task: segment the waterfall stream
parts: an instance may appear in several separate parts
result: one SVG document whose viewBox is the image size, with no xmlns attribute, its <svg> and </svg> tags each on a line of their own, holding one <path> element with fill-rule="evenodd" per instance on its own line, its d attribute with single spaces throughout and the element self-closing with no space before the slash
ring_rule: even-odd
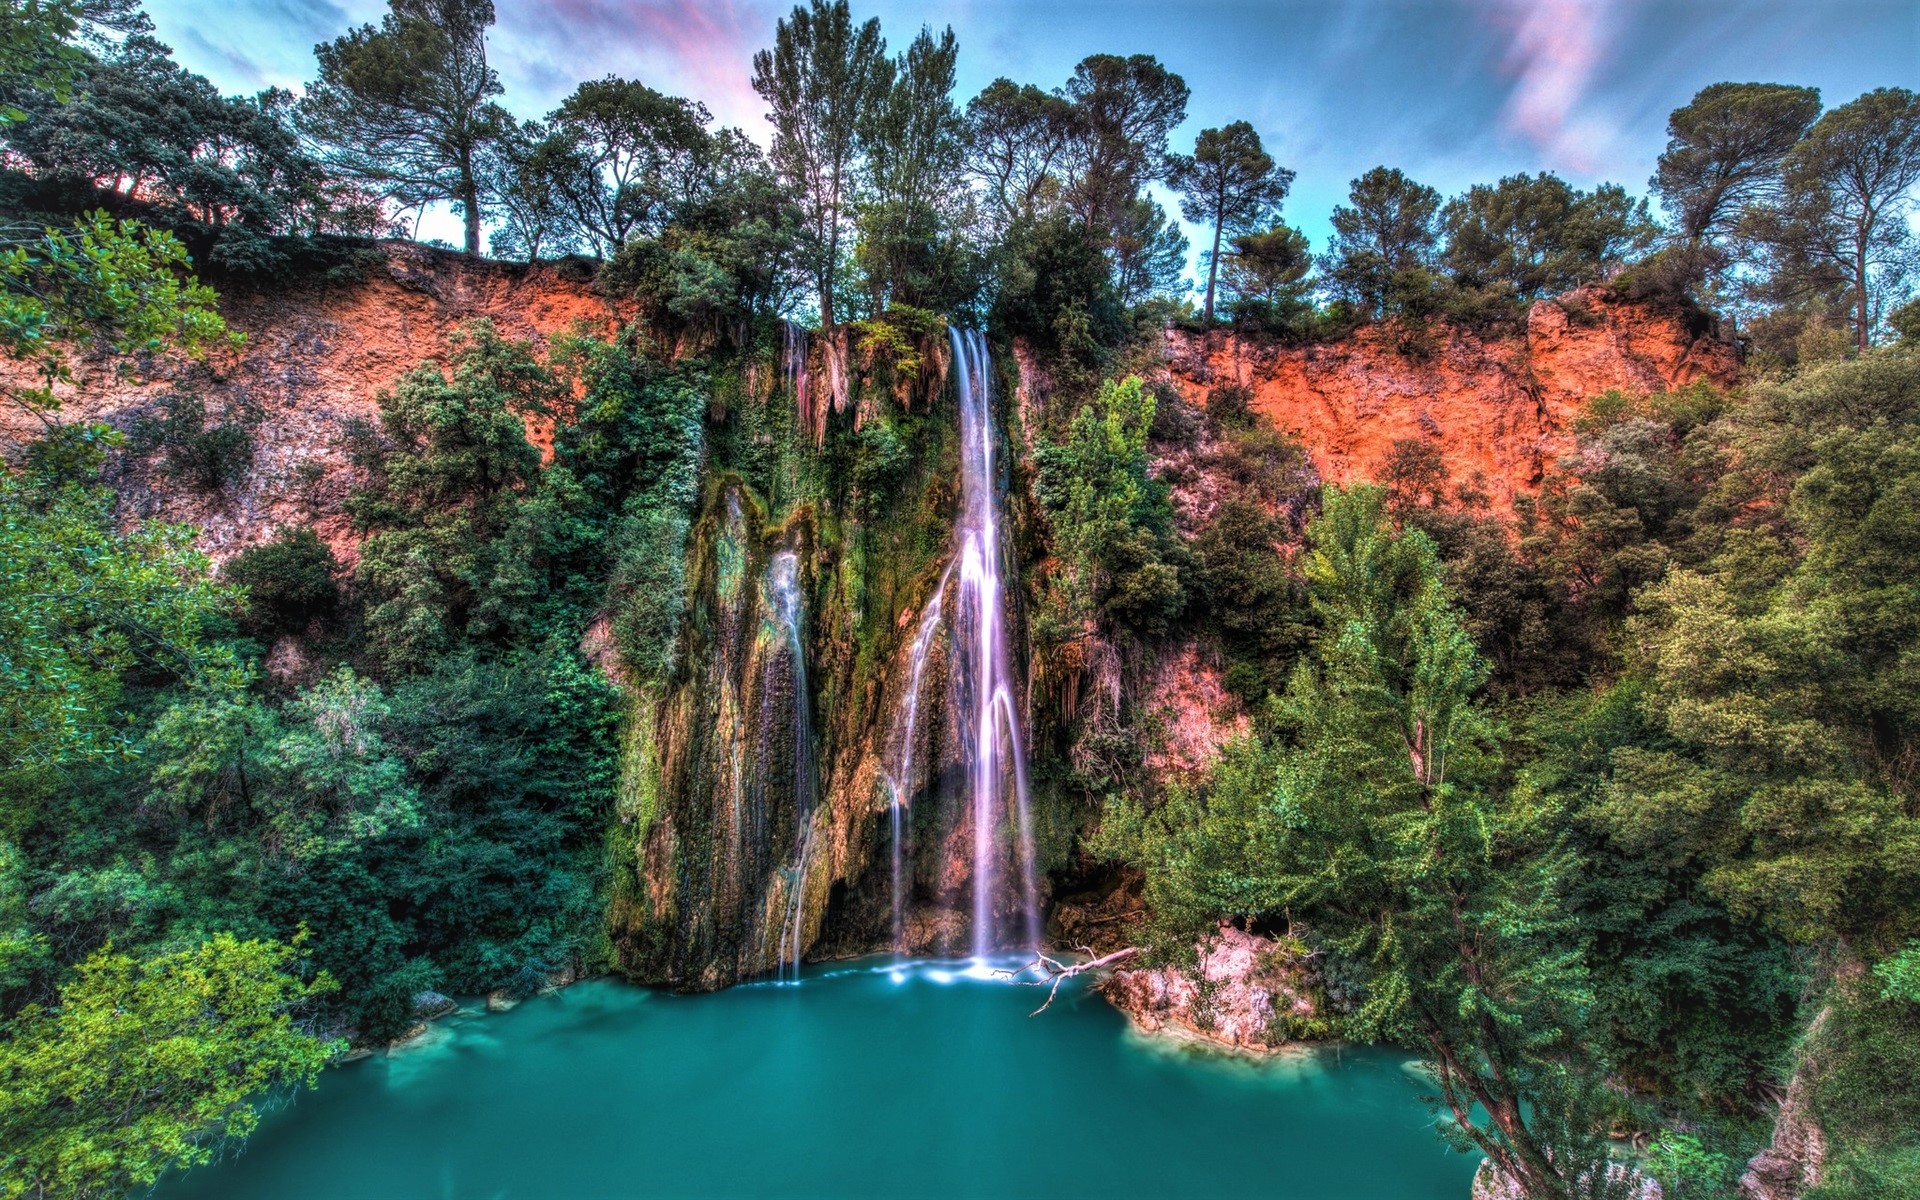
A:
<svg viewBox="0 0 1920 1200">
<path fill-rule="evenodd" d="M 898 760 L 889 775 L 891 838 L 891 896 L 892 944 L 896 952 L 903 950 L 906 883 L 904 842 L 906 810 L 913 781 L 914 741 L 924 670 L 929 652 L 942 621 L 945 591 L 952 571 L 950 566 L 948 572 L 942 576 L 924 610 L 911 648 L 907 690 L 902 698 L 904 716 L 896 719 L 896 725 L 900 730 Z"/>
<path fill-rule="evenodd" d="M 787 633 L 791 662 L 794 721 L 794 796 L 797 833 L 796 866 L 789 891 L 787 920 L 783 924 L 778 963 L 783 977 L 790 962 L 794 981 L 798 981 L 804 949 L 803 928 L 805 883 L 812 845 L 812 820 L 815 797 L 814 745 L 803 626 L 803 605 L 798 578 L 798 555 L 790 549 L 774 554 L 768 572 L 768 591 L 774 613 Z"/>
<path fill-rule="evenodd" d="M 1011 665 L 1003 569 L 1008 553 L 1003 526 L 996 464 L 991 365 L 985 338 L 979 332 L 950 328 L 954 375 L 960 412 L 962 496 L 955 532 L 959 581 L 954 630 L 956 707 L 963 723 L 961 740 L 973 827 L 973 871 L 972 954 L 982 964 L 994 948 L 1010 941 L 997 927 L 994 901 L 1003 863 L 998 832 L 1011 824 L 1013 866 L 1017 872 L 1024 945 L 1037 948 L 1040 937 L 1031 822 L 1017 688 Z"/>
</svg>

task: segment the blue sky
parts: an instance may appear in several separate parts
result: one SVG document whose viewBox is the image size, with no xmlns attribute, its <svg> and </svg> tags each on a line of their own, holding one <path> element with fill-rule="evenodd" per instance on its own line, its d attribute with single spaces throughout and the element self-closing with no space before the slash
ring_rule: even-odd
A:
<svg viewBox="0 0 1920 1200">
<path fill-rule="evenodd" d="M 878 16 L 891 44 L 902 47 L 922 24 L 953 25 L 961 45 L 959 97 L 964 101 L 997 75 L 1053 88 L 1090 52 L 1151 53 L 1185 77 L 1192 90 L 1188 121 L 1174 139 L 1184 149 L 1200 129 L 1240 118 L 1253 122 L 1277 160 L 1299 172 L 1285 215 L 1320 245 L 1353 176 L 1384 162 L 1448 193 L 1513 172 L 1550 169 L 1583 186 L 1613 180 L 1641 193 L 1664 139 L 1665 115 L 1704 85 L 1724 79 L 1816 85 L 1831 106 L 1879 85 L 1920 86 L 1920 4 L 1912 0 L 1382 0 L 1148 3 L 1137 0 L 952 0 L 930 3 L 853 0 L 856 17 Z M 500 19 L 489 45 L 513 111 L 531 117 L 547 111 L 580 80 L 618 73 L 705 102 L 718 118 L 766 141 L 763 107 L 748 86 L 751 54 L 771 41 L 774 21 L 792 5 L 748 0 L 496 0 Z M 149 0 L 148 11 L 182 63 L 237 93 L 277 84 L 296 88 L 313 73 L 312 45 L 384 12 L 385 0 Z M 454 222 L 430 217 L 425 233 L 452 236 Z"/>
</svg>

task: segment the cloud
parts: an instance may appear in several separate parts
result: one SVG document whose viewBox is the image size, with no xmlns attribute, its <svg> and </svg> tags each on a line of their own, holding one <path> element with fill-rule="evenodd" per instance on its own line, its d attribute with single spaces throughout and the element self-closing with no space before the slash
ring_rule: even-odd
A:
<svg viewBox="0 0 1920 1200">
<path fill-rule="evenodd" d="M 1508 37 L 1500 70 L 1513 81 L 1500 117 L 1504 129 L 1527 139 L 1558 164 L 1583 173 L 1592 170 L 1616 136 L 1610 123 L 1587 103 L 1597 77 L 1611 63 L 1629 4 L 1613 0 L 1492 0 L 1491 21 Z"/>
<path fill-rule="evenodd" d="M 740 125 L 753 135 L 761 134 L 763 105 L 750 86 L 753 51 L 772 41 L 775 9 L 757 0 L 556 0 L 548 5 L 502 6 L 493 41 L 494 56 L 503 73 L 529 83 L 546 108 L 558 103 L 577 81 L 611 73 L 636 78 L 662 91 L 689 96 L 706 104 L 722 123 Z"/>
</svg>

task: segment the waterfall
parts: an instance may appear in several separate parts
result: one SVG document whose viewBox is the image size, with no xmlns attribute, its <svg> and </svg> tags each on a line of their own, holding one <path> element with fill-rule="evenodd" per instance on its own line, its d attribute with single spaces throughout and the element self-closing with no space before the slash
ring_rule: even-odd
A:
<svg viewBox="0 0 1920 1200">
<path fill-rule="evenodd" d="M 904 818 L 912 777 L 915 731 L 925 663 L 942 618 L 944 593 L 951 573 L 950 569 L 940 580 L 924 611 L 911 649 L 907 691 L 902 698 L 904 715 L 896 718 L 896 724 L 901 730 L 897 765 L 888 778 L 891 801 L 891 884 L 892 945 L 897 953 L 904 948 L 904 904 L 906 883 L 904 865 Z"/>
<path fill-rule="evenodd" d="M 998 492 L 990 362 L 985 339 L 979 332 L 949 328 L 960 413 L 962 492 L 956 535 L 959 577 L 954 634 L 956 703 L 973 826 L 973 871 L 972 954 L 979 963 L 1000 943 L 993 906 L 1000 865 L 996 831 L 1011 823 L 1026 946 L 1037 947 L 1040 939 L 1031 820 L 1016 687 L 1011 667 L 1002 566 L 1007 554 Z"/>
<path fill-rule="evenodd" d="M 769 594 L 775 616 L 786 630 L 789 642 L 794 698 L 794 796 L 797 836 L 797 865 L 790 890 L 788 919 L 783 926 L 778 965 L 783 975 L 788 962 L 792 963 L 794 981 L 798 981 L 803 950 L 804 891 L 812 841 L 812 819 L 815 796 L 814 742 L 803 630 L 803 607 L 798 578 L 798 555 L 789 549 L 773 555 L 768 575 Z"/>
</svg>

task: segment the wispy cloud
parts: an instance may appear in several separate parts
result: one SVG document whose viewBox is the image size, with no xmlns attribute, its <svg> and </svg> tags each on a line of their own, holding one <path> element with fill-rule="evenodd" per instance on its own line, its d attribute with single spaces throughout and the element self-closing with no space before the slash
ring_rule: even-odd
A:
<svg viewBox="0 0 1920 1200">
<path fill-rule="evenodd" d="M 1592 170 L 1615 135 L 1612 122 L 1588 104 L 1593 85 L 1611 63 L 1630 4 L 1625 0 L 1493 0 L 1490 14 L 1495 25 L 1508 35 L 1501 70 L 1513 82 L 1500 116 L 1504 128 L 1527 139 L 1557 165 L 1584 172 Z"/>
<path fill-rule="evenodd" d="M 547 106 L 558 102 L 577 80 L 613 73 L 638 79 L 657 89 L 702 100 L 722 123 L 739 125 L 752 135 L 761 135 L 763 105 L 750 86 L 753 51 L 771 40 L 777 8 L 757 0 L 555 0 L 547 5 L 502 6 L 494 47 L 503 74 L 522 77 L 538 91 Z"/>
</svg>

